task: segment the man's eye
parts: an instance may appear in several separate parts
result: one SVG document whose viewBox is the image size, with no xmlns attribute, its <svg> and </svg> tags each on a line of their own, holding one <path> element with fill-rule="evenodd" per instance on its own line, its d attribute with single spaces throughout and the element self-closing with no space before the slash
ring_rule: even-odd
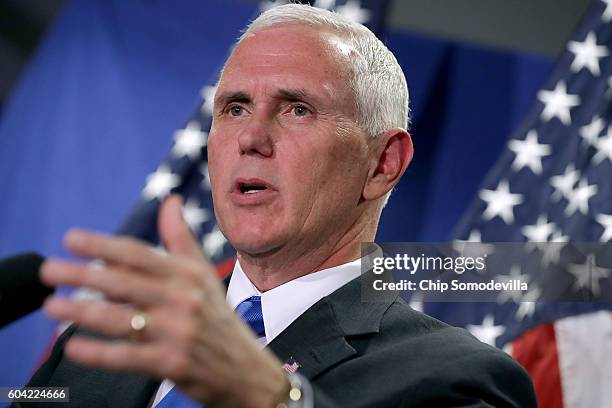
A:
<svg viewBox="0 0 612 408">
<path fill-rule="evenodd" d="M 241 116 L 243 112 L 243 108 L 239 106 L 232 106 L 229 111 L 232 116 Z"/>
<path fill-rule="evenodd" d="M 303 106 L 295 106 L 293 109 L 294 114 L 297 116 L 305 116 L 309 114 L 307 113 L 310 113 L 309 109 Z"/>
</svg>

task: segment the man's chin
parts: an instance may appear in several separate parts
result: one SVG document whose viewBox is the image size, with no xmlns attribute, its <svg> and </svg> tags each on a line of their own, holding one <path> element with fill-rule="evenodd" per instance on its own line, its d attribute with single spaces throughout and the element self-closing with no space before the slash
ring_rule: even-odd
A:
<svg viewBox="0 0 612 408">
<path fill-rule="evenodd" d="M 230 242 L 237 252 L 243 255 L 251 257 L 259 257 L 271 255 L 277 251 L 281 244 L 276 240 L 271 239 L 260 234 L 248 234 L 251 236 L 246 236 L 243 233 L 238 239 L 231 239 L 236 237 L 230 237 Z"/>
<path fill-rule="evenodd" d="M 275 254 L 279 249 L 279 247 L 274 245 L 264 245 L 263 246 L 261 242 L 249 244 L 243 243 L 244 244 L 234 246 L 237 252 L 243 256 L 254 258 L 262 258 L 270 256 Z"/>
<path fill-rule="evenodd" d="M 232 245 L 239 253 L 253 257 L 258 257 L 270 255 L 274 253 L 287 242 L 290 236 L 290 232 L 276 227 L 275 222 L 278 220 L 268 219 L 264 220 L 241 217 L 235 217 L 230 225 L 226 225 L 221 229 Z"/>
</svg>

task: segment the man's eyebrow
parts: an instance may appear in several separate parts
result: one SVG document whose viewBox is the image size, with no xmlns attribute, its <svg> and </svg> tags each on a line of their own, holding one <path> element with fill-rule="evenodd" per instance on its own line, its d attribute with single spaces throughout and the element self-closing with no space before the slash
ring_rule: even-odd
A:
<svg viewBox="0 0 612 408">
<path fill-rule="evenodd" d="M 286 100 L 291 101 L 317 102 L 317 98 L 311 93 L 304 89 L 281 89 L 277 91 L 277 98 Z"/>
<path fill-rule="evenodd" d="M 215 105 L 224 105 L 230 102 L 241 102 L 246 103 L 251 102 L 251 98 L 246 92 L 240 91 L 227 91 L 220 94 L 216 95 L 215 100 Z"/>
<path fill-rule="evenodd" d="M 290 102 L 301 101 L 309 103 L 314 103 L 318 102 L 318 98 L 316 96 L 304 89 L 298 88 L 293 89 L 281 89 L 277 90 L 275 96 L 274 94 L 275 99 L 290 101 Z M 231 102 L 250 103 L 252 102 L 252 98 L 247 92 L 241 91 L 226 91 L 216 95 L 215 100 L 215 106 L 223 106 Z"/>
</svg>

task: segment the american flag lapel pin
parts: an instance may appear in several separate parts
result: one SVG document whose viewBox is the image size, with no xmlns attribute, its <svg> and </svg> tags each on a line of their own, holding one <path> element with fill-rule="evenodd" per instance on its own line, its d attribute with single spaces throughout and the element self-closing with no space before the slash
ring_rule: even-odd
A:
<svg viewBox="0 0 612 408">
<path fill-rule="evenodd" d="M 301 366 L 292 356 L 284 363 L 283 368 L 287 372 L 292 374 L 296 372 Z"/>
</svg>

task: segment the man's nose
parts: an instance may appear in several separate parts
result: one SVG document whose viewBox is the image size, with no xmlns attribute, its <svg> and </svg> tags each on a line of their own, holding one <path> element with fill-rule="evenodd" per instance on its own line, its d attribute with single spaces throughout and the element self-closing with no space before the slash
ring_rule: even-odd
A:
<svg viewBox="0 0 612 408">
<path fill-rule="evenodd" d="M 274 150 L 273 143 L 271 136 L 272 126 L 271 120 L 261 117 L 253 116 L 245 128 L 243 128 L 238 138 L 238 142 L 241 155 L 260 155 L 266 157 L 272 156 Z"/>
</svg>

